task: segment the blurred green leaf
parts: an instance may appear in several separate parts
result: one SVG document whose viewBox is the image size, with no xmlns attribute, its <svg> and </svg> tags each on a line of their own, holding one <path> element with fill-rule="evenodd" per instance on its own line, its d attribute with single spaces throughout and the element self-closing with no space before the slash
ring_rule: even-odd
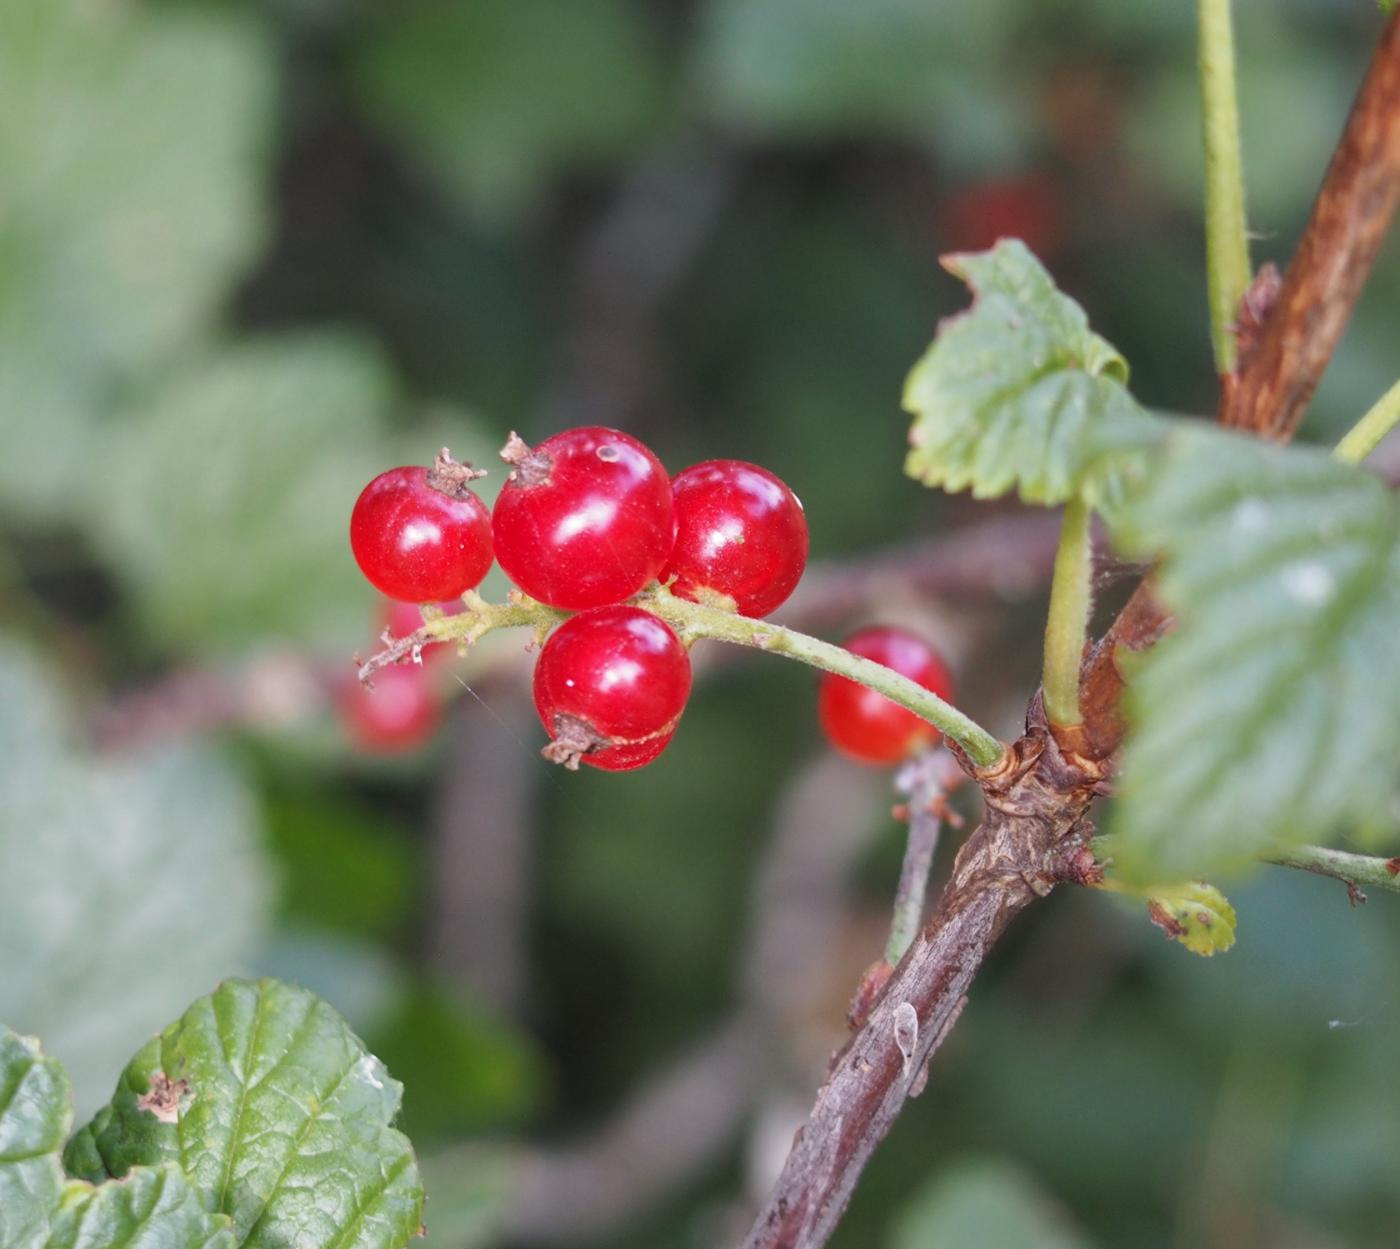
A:
<svg viewBox="0 0 1400 1249">
<path fill-rule="evenodd" d="M 972 1245 L 1000 1249 L 1085 1249 L 1091 1243 L 1070 1226 L 1065 1216 L 1028 1173 L 1008 1160 L 965 1161 L 937 1176 L 896 1219 L 888 1249 L 969 1249 Z"/>
<path fill-rule="evenodd" d="M 69 747 L 58 730 L 55 695 L 41 668 L 12 648 L 0 647 L 0 695 L 28 689 L 25 702 L 0 697 L 0 744 L 28 737 L 0 773 L 0 1019 L 42 1037 L 72 1070 L 80 1107 L 96 1104 L 118 1058 L 148 1035 L 153 1022 L 176 1011 L 216 978 L 242 965 L 257 938 L 266 906 L 267 882 L 255 841 L 256 819 L 243 781 L 211 753 L 182 749 L 124 759 L 93 759 Z"/>
<path fill-rule="evenodd" d="M 92 1184 L 65 1180 L 59 1154 L 72 1119 L 69 1083 L 60 1063 L 42 1054 L 37 1043 L 0 1026 L 0 1249 L 122 1249 L 158 1245 L 179 1249 L 232 1249 L 235 1244 L 226 1217 L 208 1214 L 181 1171 L 172 1164 L 133 1171 L 123 1184 Z"/>
<path fill-rule="evenodd" d="M 510 1150 L 486 1145 L 472 1145 L 426 1156 L 422 1164 L 426 1187 L 431 1194 L 428 1210 L 426 1244 L 444 1249 L 488 1249 L 499 1244 L 509 1205 L 515 1194 L 516 1159 Z"/>
<path fill-rule="evenodd" d="M 112 1100 L 71 1142 L 65 1159 L 72 1170 L 96 1180 L 95 1169 L 120 1179 L 134 1166 L 170 1162 L 180 1165 L 214 1210 L 230 1215 L 238 1244 L 261 1249 L 294 1244 L 300 1249 L 352 1245 L 370 1249 L 396 1249 L 409 1243 L 421 1224 L 423 1192 L 408 1138 L 388 1126 L 398 1110 L 402 1089 L 332 1008 L 302 988 L 265 981 L 227 981 L 141 1050 L 121 1077 Z"/>
<path fill-rule="evenodd" d="M 1395 787 L 1394 760 L 1400 752 L 1400 646 L 1400 504 L 1377 478 L 1309 449 L 1274 447 L 1212 429 L 1177 429 L 1116 532 L 1126 551 L 1162 558 L 1158 592 L 1178 618 L 1178 628 L 1135 663 L 1129 687 L 1131 732 L 1120 779 L 1114 859 L 1125 878 L 1143 883 L 1239 868 L 1277 841 L 1323 839 L 1343 826 L 1380 820 Z"/>
<path fill-rule="evenodd" d="M 646 9 L 631 0 L 597 0 L 587 5 L 561 4 L 553 0 L 477 0 L 465 5 L 416 0 L 392 6 L 381 19 L 366 24 L 350 62 L 354 80 L 370 117 L 438 173 L 466 204 L 493 220 L 508 221 L 523 211 L 549 178 L 566 169 L 607 164 L 631 152 L 653 127 L 660 103 L 658 64 L 646 26 Z"/>
<path fill-rule="evenodd" d="M 1001 0 L 947 0 L 933 5 L 909 0 L 869 0 L 855 7 L 824 0 L 710 0 L 703 10 L 695 67 L 707 109 L 728 122 L 790 138 L 846 137 L 864 130 L 892 131 L 971 158 L 1005 160 L 1019 153 L 1032 126 L 1016 83 L 969 68 L 986 64 L 1009 44 L 1015 31 L 1016 6 Z M 975 144 L 964 143 L 969 133 L 977 135 Z"/>
<path fill-rule="evenodd" d="M 297 924 L 283 924 L 276 929 L 253 961 L 259 974 L 305 986 L 334 1007 L 360 1036 L 369 1033 L 391 1016 L 403 993 L 407 973 L 383 946 L 339 933 Z"/>
<path fill-rule="evenodd" d="M 367 633 L 363 582 L 348 548 L 348 513 L 364 484 L 392 463 L 384 423 L 396 395 L 388 365 L 366 341 L 348 336 L 283 334 L 245 342 L 188 368 L 111 424 L 104 444 L 103 473 L 122 489 L 95 492 L 92 517 L 94 540 L 134 592 L 136 606 L 157 636 L 195 651 L 229 650 L 275 634 L 349 652 Z"/>
<path fill-rule="evenodd" d="M 969 310 L 942 323 L 934 340 L 905 383 L 904 406 L 914 416 L 906 472 L 928 485 L 955 491 L 970 488 L 976 498 L 999 497 L 1015 489 L 1025 502 L 1054 505 L 1083 492 L 1097 506 L 1106 506 L 1119 491 L 1118 470 L 1127 457 L 1157 436 L 1153 423 L 1126 391 L 1127 364 L 1111 345 L 1090 330 L 1082 307 L 1056 290 L 1053 280 L 1022 242 L 1006 239 L 987 252 L 946 257 L 945 266 L 972 289 L 975 301 Z"/>
<path fill-rule="evenodd" d="M 1308 209 L 1339 134 L 1363 63 L 1314 37 L 1296 17 L 1280 17 L 1277 5 L 1238 5 L 1236 44 L 1241 51 L 1237 68 L 1241 134 L 1251 224 L 1264 236 L 1263 246 L 1270 249 L 1274 232 L 1293 229 Z M 1125 137 L 1145 174 L 1180 207 L 1199 214 L 1204 195 L 1199 88 L 1193 57 L 1183 56 L 1167 62 L 1145 80 L 1133 100 Z"/>
<path fill-rule="evenodd" d="M 375 1050 L 397 1069 L 414 1074 L 403 1108 L 404 1128 L 418 1141 L 519 1125 L 538 1109 L 547 1084 L 543 1058 L 528 1037 L 488 1014 L 430 986 L 420 986 L 405 995 L 396 1014 L 374 1031 Z"/>
<path fill-rule="evenodd" d="M 117 382 L 201 338 L 210 327 L 231 281 L 247 263 L 264 234 L 261 198 L 273 61 L 253 19 L 231 11 L 58 1 L 0 0 L 0 329 L 0 506 L 50 515 L 70 513 L 108 477 L 89 439 L 92 422 Z"/>
<path fill-rule="evenodd" d="M 298 792 L 270 795 L 265 804 L 269 838 L 283 875 L 284 912 L 297 920 L 366 936 L 393 937 L 409 918 L 415 899 L 416 846 L 407 828 L 358 803 L 309 788 Z"/>
</svg>

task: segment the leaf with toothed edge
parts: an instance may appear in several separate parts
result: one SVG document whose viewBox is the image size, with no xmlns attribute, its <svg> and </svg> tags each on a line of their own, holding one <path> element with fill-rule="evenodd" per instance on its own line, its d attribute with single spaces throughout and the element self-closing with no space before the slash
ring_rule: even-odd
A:
<svg viewBox="0 0 1400 1249">
<path fill-rule="evenodd" d="M 69 1083 L 60 1063 L 41 1054 L 37 1042 L 0 1027 L 0 1245 L 5 1249 L 25 1249 L 46 1244 L 51 1219 L 65 1181 L 58 1157 L 71 1120 Z"/>
<path fill-rule="evenodd" d="M 1280 842 L 1323 840 L 1339 829 L 1381 821 L 1395 790 L 1400 724 L 1400 501 L 1375 477 L 1308 448 L 1270 446 L 1216 429 L 1183 427 L 1174 432 L 1115 528 L 1115 540 L 1128 555 L 1161 557 L 1156 593 L 1177 618 L 1176 629 L 1129 667 L 1129 732 L 1117 789 L 1115 867 L 1127 880 L 1148 883 L 1238 869 Z"/>
<path fill-rule="evenodd" d="M 1167 889 L 1156 888 L 1147 892 L 1147 908 L 1150 919 L 1170 937 L 1195 954 L 1206 957 L 1229 950 L 1235 944 L 1237 920 L 1233 906 L 1218 888 L 1203 882 L 1191 882 L 1180 886 Z"/>
<path fill-rule="evenodd" d="M 295 1244 L 300 1249 L 399 1249 L 420 1231 L 423 1192 L 409 1140 L 389 1126 L 399 1107 L 401 1088 L 331 1007 L 304 989 L 265 980 L 226 982 L 145 1047 L 123 1073 L 111 1102 L 71 1141 L 65 1161 L 76 1174 L 122 1176 L 135 1164 L 177 1162 L 213 1210 L 230 1215 L 238 1245 L 265 1249 Z"/>
<path fill-rule="evenodd" d="M 209 1212 L 176 1164 L 134 1169 L 121 1183 L 95 1183 L 66 1179 L 60 1162 L 62 1144 L 72 1120 L 70 1085 L 62 1065 L 42 1053 L 37 1042 L 0 1026 L 0 1249 L 124 1249 L 128 1246 L 169 1246 L 173 1249 L 236 1249 L 228 1218 Z"/>
<path fill-rule="evenodd" d="M 935 339 L 906 380 L 903 405 L 914 417 L 905 472 L 926 484 L 990 499 L 1016 491 L 1025 502 L 1055 506 L 1081 494 L 1097 507 L 1111 509 L 1123 487 L 1122 474 L 1136 464 L 1141 451 L 1159 439 L 1161 424 L 1145 413 L 1126 390 L 1127 364 L 1110 344 L 1090 330 L 1082 307 L 1060 292 L 1033 254 L 1019 240 L 1004 240 L 987 252 L 944 257 L 944 267 L 967 283 L 975 295 L 971 308 L 940 323 Z"/>
</svg>

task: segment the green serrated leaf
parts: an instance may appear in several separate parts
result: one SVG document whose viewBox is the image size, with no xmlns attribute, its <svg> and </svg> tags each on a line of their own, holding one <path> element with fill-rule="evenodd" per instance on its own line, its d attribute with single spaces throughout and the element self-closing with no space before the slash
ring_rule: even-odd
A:
<svg viewBox="0 0 1400 1249">
<path fill-rule="evenodd" d="M 1155 888 L 1148 891 L 1146 899 L 1149 916 L 1154 924 L 1195 954 L 1206 957 L 1229 950 L 1235 944 L 1237 922 L 1234 908 L 1219 889 L 1205 882 L 1190 882 L 1183 885 L 1165 889 Z"/>
<path fill-rule="evenodd" d="M 1054 505 L 1081 494 L 1097 507 L 1111 509 L 1122 489 L 1124 471 L 1137 463 L 1141 452 L 1160 437 L 1159 424 L 1140 409 L 1126 389 L 1127 364 L 1113 347 L 1089 329 L 1082 307 L 1057 290 L 1051 278 L 1023 243 L 1006 239 L 987 252 L 944 258 L 947 269 L 967 282 L 975 296 L 970 310 L 942 322 L 934 341 L 907 378 L 903 406 L 914 416 L 905 471 L 925 484 L 953 491 L 968 489 L 978 498 L 999 497 L 1015 490 L 1025 502 Z"/>
<path fill-rule="evenodd" d="M 175 1163 L 158 1167 L 134 1169 L 121 1183 L 107 1182 L 94 1187 L 81 1181 L 69 1182 L 53 1219 L 47 1249 L 144 1249 L 148 1246 L 168 1246 L 172 1249 L 236 1249 L 236 1242 L 227 1217 L 206 1211 L 197 1193 Z"/>
<path fill-rule="evenodd" d="M 401 1088 L 331 1007 L 305 990 L 270 980 L 227 982 L 192 1007 L 137 1055 L 124 1073 L 110 1104 L 72 1141 L 67 1158 L 72 1168 L 86 1172 L 98 1161 L 107 1175 L 120 1176 L 135 1164 L 178 1163 L 213 1209 L 230 1215 L 239 1245 L 268 1249 L 294 1244 L 300 1249 L 396 1249 L 407 1244 L 420 1228 L 423 1192 L 409 1140 L 389 1126 L 400 1104 Z"/>
<path fill-rule="evenodd" d="M 119 1249 L 160 1245 L 175 1249 L 234 1249 L 235 1243 L 227 1217 L 210 1214 L 175 1164 L 133 1170 L 121 1184 L 65 1180 L 59 1154 L 72 1118 L 69 1082 L 60 1063 L 43 1055 L 37 1042 L 0 1026 L 0 1249 Z"/>
<path fill-rule="evenodd" d="M 0 1249 L 37 1249 L 47 1243 L 52 1215 L 59 1201 L 65 1179 L 58 1157 L 71 1122 L 69 1083 L 60 1063 L 43 1055 L 37 1042 L 0 1026 Z"/>
<path fill-rule="evenodd" d="M 1394 791 L 1400 727 L 1400 502 L 1378 479 L 1312 449 L 1271 447 L 1214 429 L 1185 428 L 1177 430 L 1115 530 L 1120 546 L 1134 556 L 1161 556 L 1157 592 L 1178 619 L 1177 629 L 1134 664 L 1129 689 L 1130 734 L 1120 775 L 1115 864 L 1126 878 L 1142 883 L 1207 875 L 1242 866 L 1281 841 L 1322 840 L 1342 826 L 1363 825 L 1381 817 Z"/>
</svg>

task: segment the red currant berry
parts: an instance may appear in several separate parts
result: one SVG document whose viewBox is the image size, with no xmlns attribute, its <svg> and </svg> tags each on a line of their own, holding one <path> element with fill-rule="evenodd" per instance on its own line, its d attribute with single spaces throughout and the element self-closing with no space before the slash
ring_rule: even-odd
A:
<svg viewBox="0 0 1400 1249">
<path fill-rule="evenodd" d="M 576 770 L 580 761 L 602 770 L 623 772 L 653 761 L 670 742 L 689 695 L 692 679 L 688 653 L 672 629 L 655 615 L 634 607 L 619 605 L 590 610 L 564 622 L 551 634 L 540 653 L 533 680 L 534 699 L 541 719 L 553 742 L 543 752 L 546 758 Z"/>
<path fill-rule="evenodd" d="M 671 590 L 684 599 L 725 605 L 748 617 L 762 618 L 777 608 L 794 590 L 805 568 L 809 543 L 808 528 L 800 500 L 777 476 L 758 466 L 737 460 L 712 460 L 685 469 L 672 483 L 676 522 L 676 542 L 661 579 L 673 579 Z"/>
<path fill-rule="evenodd" d="M 586 427 L 562 431 L 532 450 L 513 434 L 501 456 L 515 466 L 497 499 L 491 521 L 497 557 L 506 574 L 523 592 L 546 604 L 566 610 L 582 610 L 621 602 L 659 575 L 674 540 L 673 506 L 669 478 L 657 457 L 635 438 L 608 428 Z"/>
<path fill-rule="evenodd" d="M 941 736 L 935 727 L 876 691 L 834 674 L 823 675 L 818 697 L 819 723 L 830 742 L 841 752 L 859 761 L 875 764 L 897 763 L 916 749 L 931 745 Z M 913 633 L 890 627 L 871 627 L 858 632 L 845 642 L 846 650 L 895 670 L 944 699 L 952 698 L 952 680 L 943 662 L 931 646 Z"/>
<path fill-rule="evenodd" d="M 435 731 L 442 717 L 442 705 L 420 666 L 408 664 L 385 667 L 375 674 L 372 687 L 366 688 L 354 680 L 343 689 L 339 702 L 343 724 L 353 744 L 366 753 L 385 755 L 403 753 L 422 745 Z"/>
<path fill-rule="evenodd" d="M 431 469 L 405 466 L 385 471 L 368 484 L 355 503 L 350 522 L 351 549 L 362 572 L 379 591 L 396 600 L 419 603 L 455 598 L 479 584 L 492 565 L 490 517 L 486 507 L 465 483 L 482 474 L 452 460 L 444 449 Z"/>
</svg>

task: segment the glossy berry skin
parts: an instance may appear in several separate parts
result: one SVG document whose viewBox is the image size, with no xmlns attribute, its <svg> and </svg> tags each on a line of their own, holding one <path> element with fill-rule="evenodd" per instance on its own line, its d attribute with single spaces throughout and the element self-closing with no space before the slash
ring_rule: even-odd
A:
<svg viewBox="0 0 1400 1249">
<path fill-rule="evenodd" d="M 372 688 L 362 687 L 358 681 L 352 681 L 343 689 L 339 702 L 344 727 L 353 744 L 364 753 L 383 755 L 401 754 L 421 746 L 433 735 L 442 718 L 442 704 L 420 665 L 401 664 L 384 668 L 375 674 Z"/>
<path fill-rule="evenodd" d="M 772 612 L 793 592 L 805 568 L 809 544 L 808 528 L 800 500 L 779 478 L 764 468 L 738 460 L 710 460 L 682 471 L 672 482 L 677 538 L 661 580 L 671 580 L 672 593 L 689 600 L 730 606 L 744 616 L 760 618 Z"/>
<path fill-rule="evenodd" d="M 541 651 L 534 674 L 533 690 L 537 711 L 552 741 L 544 756 L 575 770 L 580 762 L 609 772 L 637 768 L 655 759 L 671 741 L 691 688 L 691 668 L 687 651 L 669 625 L 650 613 L 634 607 L 619 605 L 590 610 L 567 620 L 551 634 Z"/>
<path fill-rule="evenodd" d="M 849 757 L 870 764 L 895 764 L 916 750 L 934 744 L 940 735 L 935 727 L 880 694 L 846 678 L 827 673 L 822 678 L 818 699 L 819 722 L 830 743 Z M 952 698 L 952 680 L 935 649 L 918 636 L 898 628 L 879 626 L 858 631 L 843 644 L 847 650 L 893 669 L 946 700 Z"/>
<path fill-rule="evenodd" d="M 492 565 L 490 514 L 479 498 L 464 486 L 449 494 L 429 485 L 429 469 L 405 465 L 380 474 L 364 488 L 351 513 L 350 532 L 352 551 L 362 572 L 377 589 L 394 600 L 419 603 L 455 598 L 479 584 Z"/>
<path fill-rule="evenodd" d="M 672 497 L 669 478 L 657 457 L 638 440 L 617 431 L 597 426 L 565 430 L 530 450 L 514 438 L 503 455 L 516 466 L 499 494 L 491 519 L 496 555 L 507 576 L 528 595 L 555 608 L 577 611 L 617 603 L 635 594 L 660 573 L 674 538 Z"/>
</svg>

